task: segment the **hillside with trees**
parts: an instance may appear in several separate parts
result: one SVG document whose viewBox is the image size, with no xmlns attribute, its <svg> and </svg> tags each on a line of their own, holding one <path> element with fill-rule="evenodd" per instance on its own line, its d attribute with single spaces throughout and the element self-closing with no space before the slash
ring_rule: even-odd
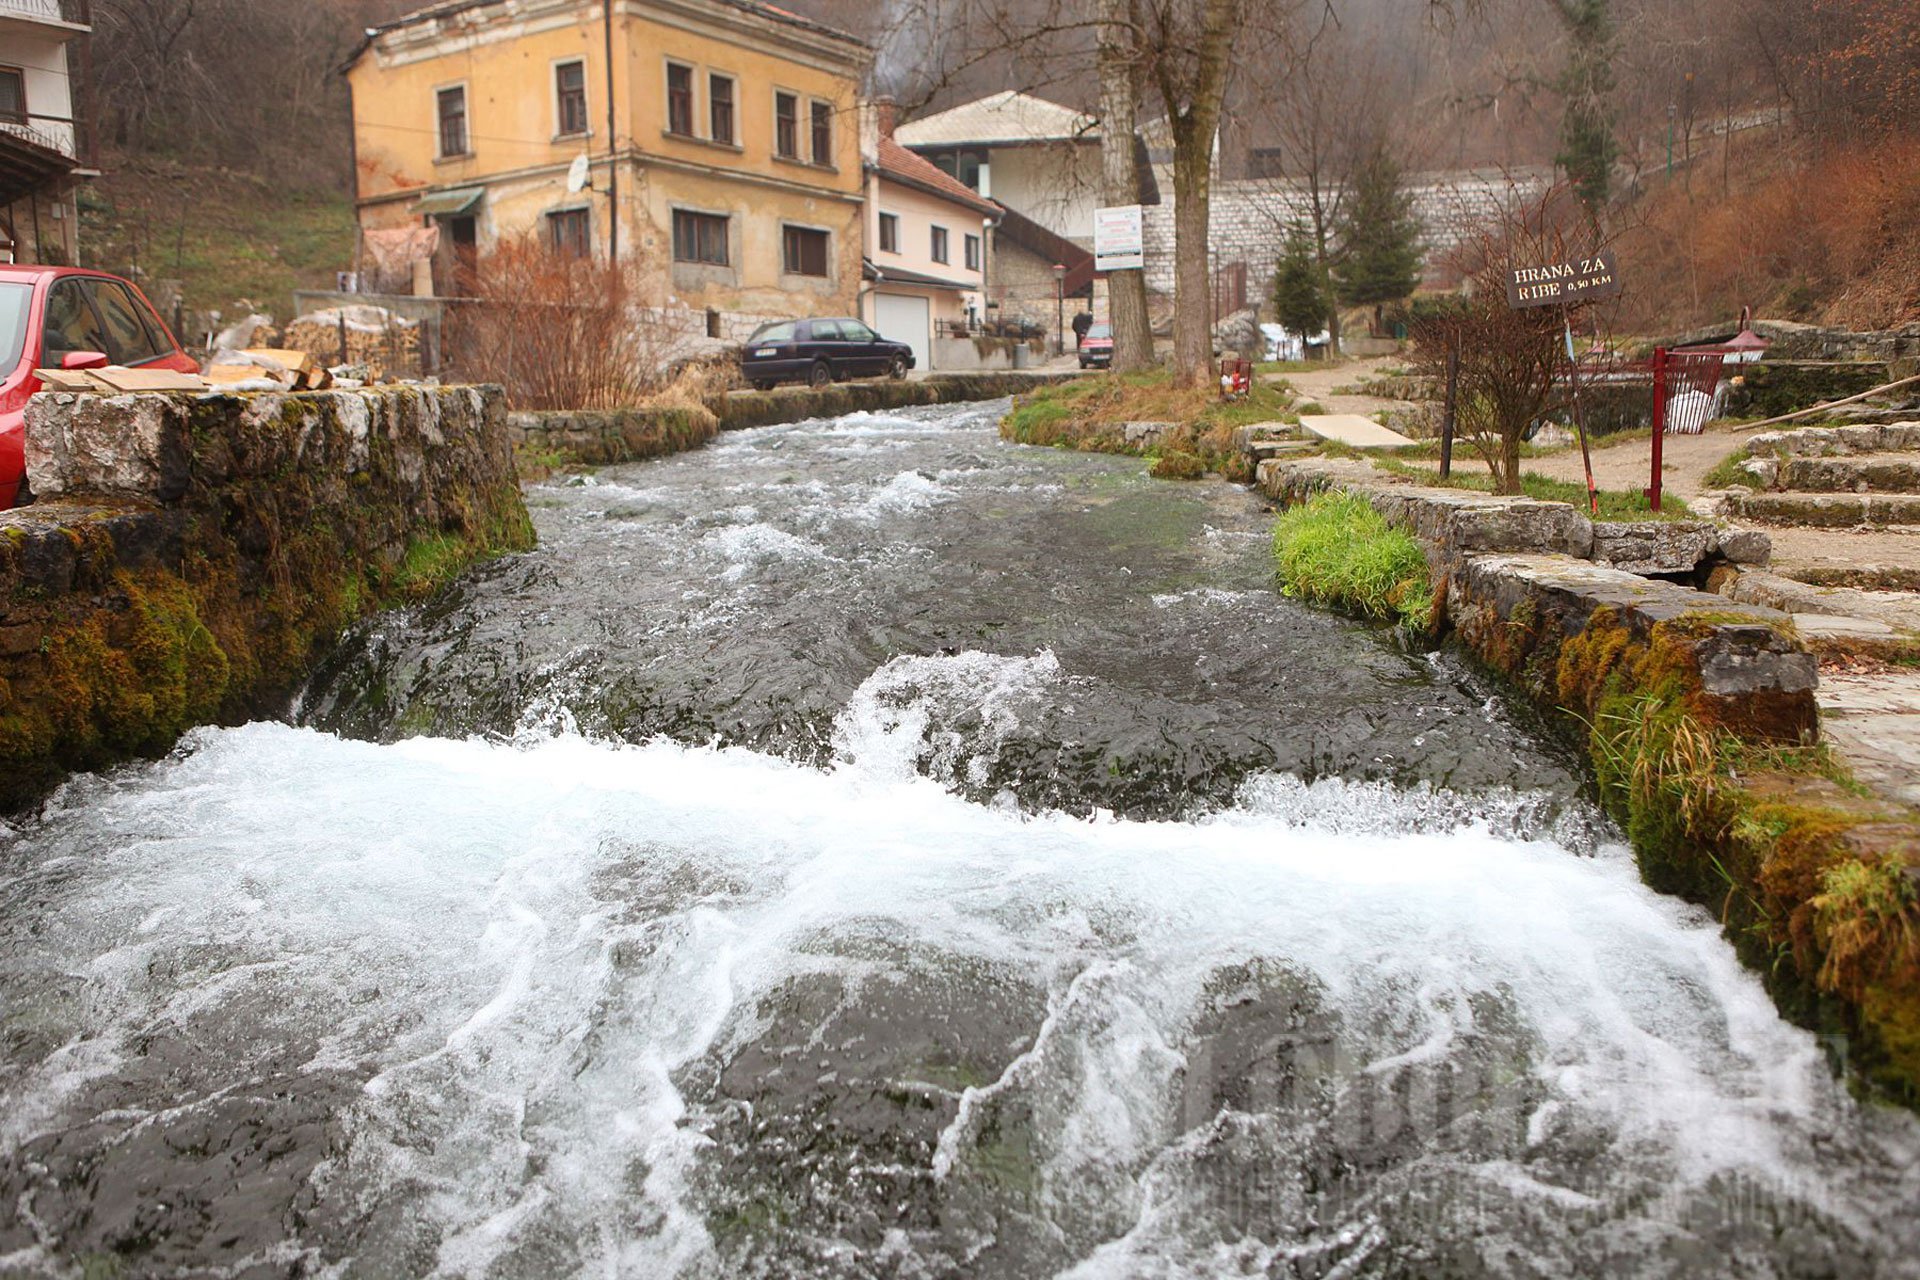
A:
<svg viewBox="0 0 1920 1280">
<path fill-rule="evenodd" d="M 1112 0 L 1094 7 L 1057 0 L 894 0 L 883 7 L 840 0 L 793 0 L 797 9 L 866 37 L 878 50 L 870 90 L 895 93 L 907 115 L 1013 87 L 1110 114 L 1123 88 L 1141 129 L 1158 124 L 1190 158 L 1207 152 L 1218 123 L 1220 175 L 1282 179 L 1312 192 L 1305 229 L 1326 284 L 1351 304 L 1371 306 L 1387 285 L 1357 282 L 1346 267 L 1353 200 L 1386 198 L 1377 173 L 1553 165 L 1584 194 L 1633 282 L 1620 322 L 1643 332 L 1725 319 L 1745 303 L 1780 317 L 1882 326 L 1920 315 L 1920 30 L 1909 0 L 1259 0 Z M 96 0 L 95 63 L 104 172 L 82 201 L 88 260 L 153 281 L 180 280 L 189 307 L 283 306 L 288 287 L 324 283 L 352 258 L 347 99 L 338 68 L 368 26 L 411 7 L 407 0 Z M 1360 274 L 1397 276 L 1405 264 L 1371 256 Z M 1117 192 L 1132 182 L 1122 156 L 1107 179 Z M 1197 195 L 1198 169 L 1182 180 Z"/>
</svg>

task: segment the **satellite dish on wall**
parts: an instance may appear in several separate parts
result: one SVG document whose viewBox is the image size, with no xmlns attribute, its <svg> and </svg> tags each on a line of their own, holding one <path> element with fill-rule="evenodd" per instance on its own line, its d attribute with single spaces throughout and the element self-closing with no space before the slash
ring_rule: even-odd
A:
<svg viewBox="0 0 1920 1280">
<path fill-rule="evenodd" d="M 567 173 L 566 186 L 569 193 L 576 194 L 589 188 L 590 182 L 590 160 L 588 154 L 582 153 L 573 160 Z"/>
</svg>

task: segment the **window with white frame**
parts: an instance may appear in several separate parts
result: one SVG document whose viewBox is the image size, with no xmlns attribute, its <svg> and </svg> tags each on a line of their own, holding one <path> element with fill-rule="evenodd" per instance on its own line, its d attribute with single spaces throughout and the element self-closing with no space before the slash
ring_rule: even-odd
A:
<svg viewBox="0 0 1920 1280">
<path fill-rule="evenodd" d="M 576 60 L 556 64 L 554 70 L 555 84 L 557 133 L 562 136 L 582 135 L 588 133 L 589 127 L 585 66 L 583 61 Z"/>
<path fill-rule="evenodd" d="M 459 157 L 469 154 L 468 118 L 465 86 L 455 86 L 437 90 L 436 101 L 439 149 L 441 158 Z"/>
<path fill-rule="evenodd" d="M 715 73 L 709 75 L 709 136 L 712 141 L 725 144 L 734 144 L 736 140 L 735 111 L 735 81 L 731 76 Z"/>
</svg>

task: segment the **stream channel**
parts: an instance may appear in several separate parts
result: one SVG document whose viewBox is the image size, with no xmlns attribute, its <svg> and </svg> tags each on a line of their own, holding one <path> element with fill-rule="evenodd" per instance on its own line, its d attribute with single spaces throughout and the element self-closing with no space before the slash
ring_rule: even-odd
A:
<svg viewBox="0 0 1920 1280">
<path fill-rule="evenodd" d="M 1704 911 L 1646 890 L 1562 739 L 1455 654 L 1298 606 L 1275 591 L 1262 502 L 1234 485 L 1151 481 L 1137 460 L 1006 446 L 994 434 L 1001 401 L 737 431 L 699 452 L 531 488 L 540 549 L 479 567 L 428 604 L 361 624 L 281 722 L 193 732 L 168 759 L 74 780 L 0 842 L 0 1275 L 446 1277 L 1848 1277 L 1920 1275 L 1920 1128 L 1910 1114 L 1853 1099 L 1816 1037 L 1785 1024 Z"/>
</svg>

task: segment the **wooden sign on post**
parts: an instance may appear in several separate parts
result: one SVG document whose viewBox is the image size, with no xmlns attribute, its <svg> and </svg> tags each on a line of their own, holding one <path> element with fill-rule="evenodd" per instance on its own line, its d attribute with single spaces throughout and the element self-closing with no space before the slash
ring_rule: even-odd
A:
<svg viewBox="0 0 1920 1280">
<path fill-rule="evenodd" d="M 1617 296 L 1622 288 L 1613 251 L 1603 249 L 1588 257 L 1575 258 L 1562 262 L 1510 268 L 1507 278 L 1507 297 L 1509 306 L 1516 309 L 1605 299 Z"/>
</svg>

